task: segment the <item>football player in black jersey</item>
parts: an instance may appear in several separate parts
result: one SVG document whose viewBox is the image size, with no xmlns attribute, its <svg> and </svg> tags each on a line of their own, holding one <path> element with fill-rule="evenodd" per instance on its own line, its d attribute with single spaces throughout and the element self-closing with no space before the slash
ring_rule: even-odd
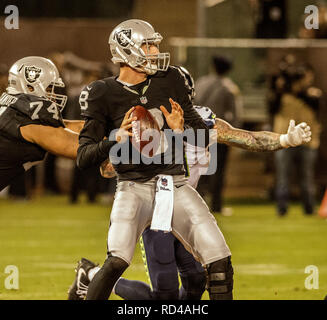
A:
<svg viewBox="0 0 327 320">
<path fill-rule="evenodd" d="M 151 299 L 160 300 L 200 300 L 205 288 L 206 276 L 202 267 L 184 248 L 178 240 L 170 233 L 152 231 L 148 226 L 143 233 L 141 242 L 142 256 L 145 264 L 151 287 L 144 282 L 120 278 L 115 285 L 114 292 L 125 300 L 147 300 Z M 281 135 L 273 132 L 259 131 L 261 132 L 246 131 L 232 127 L 226 122 L 214 115 L 210 108 L 195 106 L 195 108 L 209 128 L 215 127 L 217 131 L 217 141 L 251 151 L 261 152 L 266 151 L 275 151 L 283 148 L 281 141 Z M 68 300 L 83 300 L 87 293 L 89 283 L 100 268 L 90 260 L 83 258 L 77 264 L 75 280 L 69 291 Z M 198 160 L 209 155 L 203 155 L 203 150 L 196 151 L 194 147 L 188 144 L 185 150 L 188 167 L 189 179 L 188 183 L 195 188 L 202 173 L 207 169 L 208 163 L 200 164 Z M 311 134 L 309 127 L 301 125 L 286 140 L 293 140 L 293 146 L 300 145 L 309 141 Z M 193 78 L 185 68 L 177 67 L 187 81 L 188 94 L 193 102 L 195 94 Z M 106 178 L 116 177 L 116 173 L 111 163 L 107 160 L 100 167 L 101 174 Z M 177 268 L 180 274 L 182 284 L 180 290 L 178 281 Z"/>
<path fill-rule="evenodd" d="M 194 189 L 186 183 L 184 166 L 176 161 L 172 163 L 156 163 L 146 164 L 142 162 L 138 164 L 128 161 L 128 163 L 114 162 L 114 168 L 118 177 L 117 189 L 111 214 L 108 238 L 108 256 L 100 270 L 96 273 L 88 288 L 86 299 L 108 299 L 115 283 L 131 262 L 136 242 L 145 228 L 151 224 L 151 229 L 167 231 L 171 231 L 207 270 L 208 276 L 208 286 L 210 299 L 232 299 L 233 281 L 233 269 L 231 263 L 231 253 L 217 224 L 204 201 Z M 80 97 L 80 104 L 85 121 L 85 125 L 80 134 L 80 146 L 78 150 L 77 163 L 80 168 L 99 165 L 119 149 L 117 144 L 130 143 L 122 136 L 133 136 L 129 131 L 135 118 L 131 118 L 132 106 L 141 105 L 150 111 L 161 124 L 160 129 L 173 129 L 176 136 L 188 128 L 202 131 L 208 137 L 208 129 L 195 110 L 189 97 L 185 79 L 177 69 L 169 66 L 169 53 L 160 53 L 158 45 L 163 38 L 146 22 L 134 19 L 124 22 L 117 26 L 110 35 L 109 42 L 114 63 L 120 63 L 120 73 L 118 77 L 113 77 L 94 82 L 83 90 Z M 226 136 L 220 137 L 235 145 L 244 146 L 246 139 L 255 150 L 255 144 L 261 144 L 266 140 L 257 138 L 255 134 L 239 133 L 247 137 L 235 141 L 229 137 L 232 128 L 226 123 L 218 122 L 217 127 L 225 128 Z M 282 135 L 274 134 L 275 148 L 283 148 L 282 142 L 291 144 L 290 135 Z M 298 131 L 298 136 L 303 140 L 304 130 L 292 124 L 290 131 Z M 167 193 L 162 198 L 162 190 Z M 167 221 L 172 224 L 167 228 Z M 160 222 L 158 227 L 158 212 Z"/>
<path fill-rule="evenodd" d="M 23 58 L 13 64 L 9 71 L 7 91 L 0 96 L 0 191 L 6 187 L 15 178 L 23 173 L 36 163 L 43 160 L 47 151 L 57 155 L 75 159 L 77 154 L 78 142 L 78 134 L 84 122 L 80 121 L 67 121 L 62 119 L 61 112 L 65 105 L 67 97 L 56 92 L 58 87 L 64 87 L 56 66 L 47 58 L 33 56 Z"/>
<path fill-rule="evenodd" d="M 151 284 L 151 288 L 146 283 L 120 278 L 115 285 L 115 293 L 126 300 L 200 300 L 205 289 L 206 283 L 206 274 L 200 263 L 196 261 L 190 253 L 186 251 L 180 241 L 169 232 L 158 231 L 154 231 L 147 227 L 142 234 L 140 242 L 144 264 Z M 75 280 L 69 290 L 68 295 L 68 300 L 83 300 L 86 296 L 89 283 L 100 268 L 94 263 L 88 259 L 82 258 L 78 263 L 76 270 L 76 275 Z M 186 85 L 188 89 L 189 98 L 193 101 L 195 95 L 194 90 L 194 80 L 188 71 L 182 67 L 176 67 L 187 81 Z M 106 178 L 113 178 L 116 174 L 108 159 L 100 167 L 101 174 Z M 194 174 L 192 180 L 197 181 L 200 175 Z M 206 122 L 208 127 L 215 125 L 213 117 L 210 125 Z M 182 284 L 180 289 L 178 274 L 180 275 Z"/>
<path fill-rule="evenodd" d="M 166 212 L 169 206 L 173 206 L 173 215 L 171 221 L 171 231 L 195 257 L 206 267 L 210 277 L 209 290 L 211 299 L 232 299 L 233 271 L 231 264 L 231 254 L 226 242 L 206 204 L 196 191 L 186 183 L 184 165 L 176 163 L 174 157 L 172 163 L 148 164 L 119 163 L 113 164 L 118 176 L 118 184 L 110 220 L 108 239 L 108 257 L 89 285 L 86 299 L 107 299 L 115 283 L 132 260 L 135 245 L 143 230 L 152 223 L 153 211 L 162 207 Z M 110 35 L 109 42 L 114 63 L 120 63 L 120 72 L 118 77 L 113 77 L 97 81 L 89 85 L 81 92 L 80 104 L 85 121 L 85 125 L 80 134 L 80 146 L 78 150 L 77 163 L 80 168 L 99 165 L 107 159 L 113 148 L 117 147 L 117 141 L 121 142 L 119 130 L 115 141 L 111 137 L 115 129 L 130 129 L 134 118 L 129 118 L 133 106 L 141 105 L 155 114 L 161 129 L 172 129 L 177 136 L 186 129 L 202 130 L 208 144 L 209 130 L 193 107 L 185 83 L 185 79 L 177 69 L 169 66 L 169 53 L 159 53 L 159 44 L 162 38 L 149 23 L 139 20 L 128 20 L 117 26 Z M 157 196 L 156 187 L 160 182 L 165 187 L 169 181 L 174 185 L 168 192 L 173 192 L 173 202 L 154 202 Z M 160 190 L 168 190 L 163 186 Z"/>
</svg>

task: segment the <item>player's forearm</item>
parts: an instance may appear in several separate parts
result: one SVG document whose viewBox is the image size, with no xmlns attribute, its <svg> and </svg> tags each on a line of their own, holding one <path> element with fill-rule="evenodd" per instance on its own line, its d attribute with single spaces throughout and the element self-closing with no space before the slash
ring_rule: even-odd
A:
<svg viewBox="0 0 327 320">
<path fill-rule="evenodd" d="M 57 137 L 49 144 L 47 149 L 48 151 L 57 155 L 61 156 L 75 160 L 77 156 L 78 142 L 78 133 L 75 132 L 66 128 L 60 128 L 60 130 L 57 134 Z"/>
<path fill-rule="evenodd" d="M 63 121 L 65 125 L 66 128 L 78 133 L 81 131 L 84 125 L 85 121 L 81 120 L 66 120 L 64 119 Z"/>
<path fill-rule="evenodd" d="M 77 156 L 77 166 L 81 169 L 85 169 L 94 166 L 100 166 L 102 162 L 106 160 L 109 156 L 109 152 L 111 148 L 115 142 L 107 140 L 100 141 L 99 143 L 91 143 L 86 139 L 80 136 L 80 145 L 78 149 Z"/>
<path fill-rule="evenodd" d="M 72 159 L 76 159 L 78 146 L 78 134 L 66 128 L 59 127 L 57 128 L 48 126 L 38 125 L 29 125 L 20 128 L 23 138 L 28 141 L 34 143 L 38 145 L 45 150 L 51 153 L 56 155 L 61 156 Z"/>
<path fill-rule="evenodd" d="M 110 131 L 103 122 L 99 121 L 95 119 L 87 118 L 85 122 L 84 126 L 80 133 L 79 138 L 79 147 L 77 153 L 77 165 L 80 169 L 84 169 L 95 166 L 99 167 L 103 161 L 104 161 L 109 157 L 109 153 L 111 148 L 117 141 L 110 141 L 107 139 L 103 140 L 106 136 L 106 132 Z"/>
<path fill-rule="evenodd" d="M 229 145 L 256 152 L 260 152 L 275 151 L 283 148 L 280 142 L 280 134 L 272 132 L 262 131 L 256 132 L 233 128 L 230 124 L 220 119 L 216 119 L 217 135 L 217 142 L 222 143 Z"/>
</svg>

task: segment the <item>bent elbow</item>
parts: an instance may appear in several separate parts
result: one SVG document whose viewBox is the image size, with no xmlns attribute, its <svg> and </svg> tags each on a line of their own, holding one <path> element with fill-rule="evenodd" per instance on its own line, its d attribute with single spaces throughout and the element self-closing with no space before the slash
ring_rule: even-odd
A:
<svg viewBox="0 0 327 320">
<path fill-rule="evenodd" d="M 81 170 L 86 169 L 88 166 L 87 161 L 85 161 L 85 159 L 84 155 L 85 151 L 83 147 L 79 147 L 77 151 L 76 163 L 77 167 Z"/>
</svg>

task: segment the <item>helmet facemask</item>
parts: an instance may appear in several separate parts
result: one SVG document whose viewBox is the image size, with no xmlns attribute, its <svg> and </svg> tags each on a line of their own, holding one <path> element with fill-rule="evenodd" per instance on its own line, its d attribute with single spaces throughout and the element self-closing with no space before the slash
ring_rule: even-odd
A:
<svg viewBox="0 0 327 320">
<path fill-rule="evenodd" d="M 52 81 L 47 88 L 43 88 L 45 87 L 38 81 L 33 85 L 29 84 L 26 86 L 31 89 L 27 92 L 26 93 L 34 94 L 41 97 L 44 97 L 55 103 L 61 112 L 62 112 L 66 104 L 67 100 L 67 96 L 65 95 L 60 94 L 56 92 L 58 88 L 63 88 L 66 86 L 65 85 L 61 79 L 62 78 L 58 78 L 57 81 Z"/>
<path fill-rule="evenodd" d="M 138 68 L 150 75 L 154 74 L 158 71 L 167 71 L 170 61 L 170 53 L 162 53 L 158 52 L 157 54 L 153 54 L 145 53 L 142 46 L 146 45 L 146 52 L 150 52 L 150 46 L 156 46 L 159 52 L 159 45 L 162 39 L 162 37 L 159 33 L 155 33 L 155 38 L 151 39 L 145 39 L 139 49 L 139 56 L 137 60 Z"/>
<path fill-rule="evenodd" d="M 61 78 L 58 78 L 57 81 L 53 82 L 51 82 L 47 89 L 45 94 L 46 98 L 47 98 L 55 103 L 59 108 L 62 113 L 67 101 L 67 97 L 68 96 L 57 93 L 56 94 L 56 89 L 65 87 L 65 86 Z"/>
</svg>

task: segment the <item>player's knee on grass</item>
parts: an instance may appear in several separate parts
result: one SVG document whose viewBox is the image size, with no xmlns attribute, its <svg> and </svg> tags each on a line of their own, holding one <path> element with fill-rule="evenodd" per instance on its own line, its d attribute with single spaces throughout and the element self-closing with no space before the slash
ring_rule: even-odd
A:
<svg viewBox="0 0 327 320">
<path fill-rule="evenodd" d="M 233 298 L 232 289 L 233 291 L 233 270 L 230 255 L 229 257 L 219 260 L 209 264 L 208 269 L 208 288 L 210 300 L 232 300 Z"/>
<path fill-rule="evenodd" d="M 205 272 L 198 272 L 200 273 L 196 273 L 184 275 L 179 276 L 181 277 L 182 286 L 180 290 L 180 300 L 201 300 L 201 298 L 206 287 L 207 277 Z"/>
</svg>

